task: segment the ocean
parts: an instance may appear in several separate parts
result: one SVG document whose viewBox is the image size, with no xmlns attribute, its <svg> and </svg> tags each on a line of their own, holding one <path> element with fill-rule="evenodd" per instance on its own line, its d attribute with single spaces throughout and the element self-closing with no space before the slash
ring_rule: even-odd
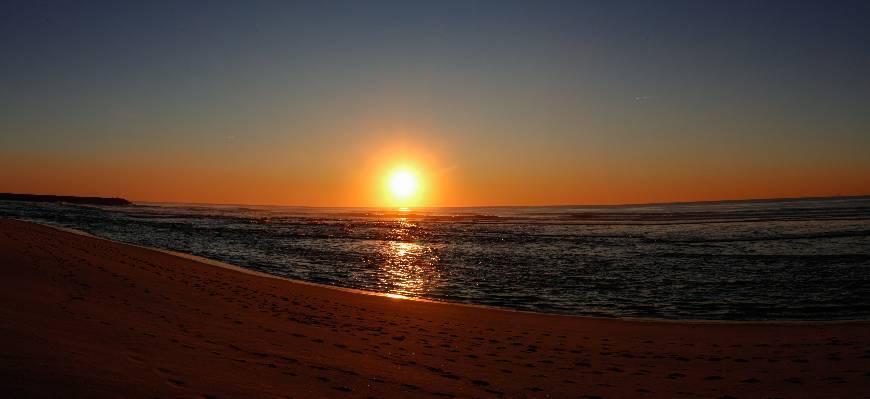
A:
<svg viewBox="0 0 870 399">
<path fill-rule="evenodd" d="M 192 254 L 292 279 L 404 296 L 549 313 L 591 316 L 690 320 L 870 320 L 870 197 L 737 201 L 611 206 L 429 208 L 405 210 L 366 208 L 333 208 L 144 203 L 127 206 L 92 206 L 56 203 L 0 202 L 0 216 L 81 230 L 108 239 Z"/>
</svg>

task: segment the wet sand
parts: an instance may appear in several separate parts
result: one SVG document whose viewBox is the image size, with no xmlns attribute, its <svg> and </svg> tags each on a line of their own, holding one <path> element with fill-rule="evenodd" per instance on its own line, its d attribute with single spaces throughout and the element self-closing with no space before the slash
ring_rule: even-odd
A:
<svg viewBox="0 0 870 399">
<path fill-rule="evenodd" d="M 549 397 L 553 398 L 600 397 L 864 397 L 870 390 L 870 323 L 693 323 L 626 321 L 535 314 L 374 296 L 255 275 L 159 252 L 18 221 L 0 220 L 0 393 L 4 397 L 162 397 L 227 398 L 231 397 L 354 398 Z"/>
</svg>

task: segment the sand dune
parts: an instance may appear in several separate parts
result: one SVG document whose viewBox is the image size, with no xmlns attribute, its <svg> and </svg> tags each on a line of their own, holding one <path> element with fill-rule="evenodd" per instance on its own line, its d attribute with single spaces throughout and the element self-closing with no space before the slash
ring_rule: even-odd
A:
<svg viewBox="0 0 870 399">
<path fill-rule="evenodd" d="M 20 221 L 0 220 L 0 282 L 0 392 L 5 397 L 176 397 L 209 398 L 248 397 L 335 398 L 575 397 L 863 397 L 870 389 L 870 323 L 789 324 L 687 323 L 626 321 L 542 315 L 390 298 L 344 291 L 249 274 L 146 249 L 75 234 Z"/>
</svg>

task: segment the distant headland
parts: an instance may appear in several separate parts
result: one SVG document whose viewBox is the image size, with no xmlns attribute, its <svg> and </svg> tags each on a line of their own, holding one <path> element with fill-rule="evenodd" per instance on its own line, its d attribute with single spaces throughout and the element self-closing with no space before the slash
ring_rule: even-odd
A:
<svg viewBox="0 0 870 399">
<path fill-rule="evenodd" d="M 87 197 L 71 196 L 42 195 L 30 194 L 0 193 L 0 201 L 18 201 L 41 202 L 61 202 L 79 204 L 118 206 L 123 205 L 131 205 L 132 203 L 126 199 L 120 198 Z"/>
</svg>

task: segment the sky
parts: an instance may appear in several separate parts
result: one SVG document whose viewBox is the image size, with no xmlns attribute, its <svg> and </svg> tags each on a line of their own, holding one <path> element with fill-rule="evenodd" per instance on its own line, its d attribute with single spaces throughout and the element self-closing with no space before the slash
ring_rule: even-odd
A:
<svg viewBox="0 0 870 399">
<path fill-rule="evenodd" d="M 0 192 L 124 197 L 136 201 L 325 206 L 392 206 L 384 187 L 390 171 L 405 168 L 418 176 L 420 191 L 412 206 L 604 204 L 870 194 L 870 2 L 730 1 L 623 1 L 255 2 L 176 2 L 10 1 L 0 8 Z"/>
</svg>

